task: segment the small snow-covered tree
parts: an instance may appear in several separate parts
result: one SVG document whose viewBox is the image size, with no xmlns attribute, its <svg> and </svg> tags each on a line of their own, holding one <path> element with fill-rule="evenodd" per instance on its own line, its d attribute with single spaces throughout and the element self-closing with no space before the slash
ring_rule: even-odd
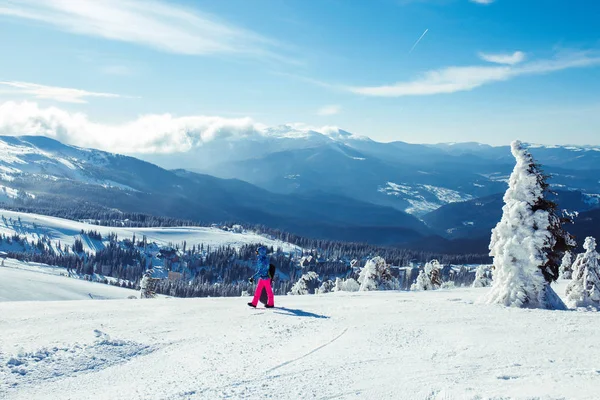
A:
<svg viewBox="0 0 600 400">
<path fill-rule="evenodd" d="M 442 284 L 441 273 L 441 264 L 437 260 L 433 260 L 425 264 L 424 268 L 420 272 L 415 282 L 411 286 L 411 290 L 417 291 L 422 290 L 435 290 L 440 288 Z"/>
<path fill-rule="evenodd" d="M 319 277 L 317 273 L 313 271 L 309 271 L 308 273 L 302 275 L 302 277 L 293 285 L 289 294 L 294 295 L 301 295 L 314 294 L 320 283 Z"/>
<path fill-rule="evenodd" d="M 491 285 L 492 281 L 491 276 L 491 271 L 489 266 L 485 265 L 479 265 L 476 270 L 476 274 L 475 279 L 472 285 L 473 288 L 487 287 Z"/>
<path fill-rule="evenodd" d="M 411 286 L 410 290 L 412 291 L 416 291 L 433 290 L 433 286 L 430 279 L 425 271 L 426 270 L 421 270 L 416 280 Z"/>
<path fill-rule="evenodd" d="M 561 309 L 567 308 L 549 285 L 559 277 L 559 266 L 564 253 L 572 249 L 575 244 L 572 236 L 564 230 L 563 224 L 572 220 L 568 217 L 557 215 L 557 205 L 545 197 L 549 191 L 546 176 L 530 154 L 518 140 L 511 144 L 512 153 L 516 160 L 516 165 L 510 177 L 508 189 L 504 196 L 504 203 L 502 219 L 492 231 L 490 246 L 490 254 L 494 260 L 494 268 L 492 288 L 486 299 L 490 303 L 498 303 L 508 306 L 530 308 Z"/>
<path fill-rule="evenodd" d="M 426 273 L 430 280 L 432 285 L 433 289 L 439 289 L 442 283 L 441 271 L 442 267 L 438 260 L 434 259 L 426 264 L 424 268 Z"/>
<path fill-rule="evenodd" d="M 339 291 L 354 292 L 359 291 L 360 287 L 360 285 L 355 279 L 351 278 L 349 278 L 345 280 L 338 277 L 339 278 L 336 278 L 335 286 L 332 291 L 339 292 Z"/>
<path fill-rule="evenodd" d="M 456 287 L 456 286 L 455 282 L 451 281 L 445 281 L 447 282 L 442 282 L 441 287 L 439 288 L 444 289 L 455 289 Z"/>
<path fill-rule="evenodd" d="M 333 281 L 329 280 L 325 280 L 318 289 L 317 292 L 319 294 L 323 294 L 331 292 L 334 288 L 335 285 Z"/>
<path fill-rule="evenodd" d="M 399 285 L 397 280 L 391 273 L 390 267 L 382 257 L 375 257 L 375 258 L 368 260 L 365 266 L 361 270 L 358 280 L 360 287 L 359 291 L 388 290 L 398 289 Z"/>
<path fill-rule="evenodd" d="M 600 256 L 596 250 L 596 242 L 594 238 L 587 237 L 584 244 L 585 253 L 578 255 L 573 265 L 573 271 L 572 280 L 567 287 L 566 292 L 567 302 L 570 307 L 592 307 L 600 310 Z"/>
<path fill-rule="evenodd" d="M 572 258 L 572 254 L 569 250 L 568 252 L 566 252 L 562 260 L 560 268 L 560 276 L 564 279 L 572 279 L 572 266 L 573 262 Z"/>
</svg>

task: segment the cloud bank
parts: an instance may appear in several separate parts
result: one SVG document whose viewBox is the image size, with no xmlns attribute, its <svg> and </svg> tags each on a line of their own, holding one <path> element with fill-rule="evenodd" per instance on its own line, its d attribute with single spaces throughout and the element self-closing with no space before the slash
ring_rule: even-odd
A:
<svg viewBox="0 0 600 400">
<path fill-rule="evenodd" d="M 187 116 L 177 117 L 170 114 L 155 114 L 141 116 L 130 122 L 109 125 L 92 122 L 85 114 L 68 112 L 56 107 L 41 108 L 36 102 L 18 102 L 10 101 L 0 105 L 0 135 L 14 136 L 31 135 L 49 137 L 71 145 L 93 148 L 123 154 L 162 154 L 186 152 L 215 140 L 232 140 L 248 137 L 259 139 L 282 133 L 254 121 L 250 118 L 226 118 L 211 116 Z M 288 124 L 283 134 L 287 136 L 287 130 L 296 130 L 298 134 L 312 130 L 332 137 L 340 132 L 337 127 L 328 126 L 320 128 L 301 124 Z"/>
</svg>

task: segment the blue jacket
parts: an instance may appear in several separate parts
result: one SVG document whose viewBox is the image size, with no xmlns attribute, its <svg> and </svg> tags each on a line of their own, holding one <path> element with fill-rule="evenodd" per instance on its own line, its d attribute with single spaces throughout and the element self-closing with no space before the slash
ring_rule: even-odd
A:
<svg viewBox="0 0 600 400">
<path fill-rule="evenodd" d="M 262 247 L 258 249 L 257 263 L 256 268 L 256 273 L 251 278 L 269 279 L 269 258 L 266 253 L 266 248 Z"/>
</svg>

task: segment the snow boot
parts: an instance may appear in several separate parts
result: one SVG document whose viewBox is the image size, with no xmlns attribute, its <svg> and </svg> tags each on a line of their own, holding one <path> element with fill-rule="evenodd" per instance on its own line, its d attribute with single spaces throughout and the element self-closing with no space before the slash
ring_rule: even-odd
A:
<svg viewBox="0 0 600 400">
<path fill-rule="evenodd" d="M 249 306 L 255 308 L 256 308 L 256 304 L 255 306 L 252 302 L 247 303 L 248 305 Z"/>
<path fill-rule="evenodd" d="M 273 308 L 276 306 L 272 305 L 265 305 L 265 308 Z"/>
</svg>

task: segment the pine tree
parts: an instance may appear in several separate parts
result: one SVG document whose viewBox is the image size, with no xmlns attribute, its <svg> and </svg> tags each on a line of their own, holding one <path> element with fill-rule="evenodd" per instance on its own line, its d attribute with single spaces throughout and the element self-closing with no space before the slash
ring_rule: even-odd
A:
<svg viewBox="0 0 600 400">
<path fill-rule="evenodd" d="M 477 288 L 482 287 L 487 287 L 491 285 L 492 280 L 490 274 L 489 266 L 485 265 L 481 265 L 477 267 L 475 279 L 471 287 Z"/>
<path fill-rule="evenodd" d="M 411 286 L 410 290 L 416 291 L 427 290 L 434 290 L 439 289 L 442 285 L 441 269 L 441 265 L 438 260 L 433 260 L 426 263 L 423 269 L 419 273 L 415 282 Z"/>
<path fill-rule="evenodd" d="M 562 260 L 560 268 L 560 274 L 563 279 L 572 279 L 572 266 L 573 262 L 572 258 L 572 254 L 569 250 L 568 252 L 566 252 Z"/>
<path fill-rule="evenodd" d="M 337 277 L 336 279 L 335 286 L 333 289 L 334 292 L 344 291 L 349 292 L 354 292 L 359 291 L 360 287 L 360 285 L 356 280 L 352 278 L 344 279 Z"/>
<path fill-rule="evenodd" d="M 600 256 L 596 250 L 596 242 L 594 238 L 588 237 L 585 241 L 584 248 L 586 252 L 577 256 L 572 268 L 573 273 L 572 280 L 567 287 L 566 292 L 567 302 L 570 307 L 592 307 L 596 309 L 600 309 Z"/>
<path fill-rule="evenodd" d="M 397 280 L 391 273 L 390 267 L 382 257 L 376 257 L 369 260 L 361 270 L 358 280 L 360 284 L 360 291 L 385 290 L 391 290 L 398 289 L 399 285 Z"/>
<path fill-rule="evenodd" d="M 430 279 L 425 271 L 426 270 L 420 270 L 419 274 L 416 280 L 411 286 L 410 290 L 413 291 L 420 291 L 433 290 L 433 287 Z"/>
<path fill-rule="evenodd" d="M 490 245 L 490 255 L 494 260 L 494 268 L 492 289 L 485 300 L 490 303 L 498 303 L 508 306 L 530 308 L 565 309 L 565 305 L 549 285 L 558 278 L 560 262 L 565 252 L 571 250 L 575 245 L 573 237 L 564 230 L 563 224 L 571 221 L 569 217 L 562 217 L 557 214 L 557 205 L 546 198 L 549 188 L 546 176 L 530 154 L 518 140 L 511 144 L 512 153 L 516 160 L 516 165 L 511 175 L 508 189 L 504 197 L 503 217 L 493 230 Z"/>
<path fill-rule="evenodd" d="M 431 287 L 435 290 L 440 288 L 442 284 L 441 269 L 441 265 L 438 260 L 433 260 L 425 264 L 424 268 L 425 272 L 431 283 Z"/>
<path fill-rule="evenodd" d="M 294 295 L 301 295 L 314 294 L 319 287 L 320 283 L 319 276 L 313 270 L 301 276 L 302 277 L 293 285 L 289 294 Z"/>
</svg>

